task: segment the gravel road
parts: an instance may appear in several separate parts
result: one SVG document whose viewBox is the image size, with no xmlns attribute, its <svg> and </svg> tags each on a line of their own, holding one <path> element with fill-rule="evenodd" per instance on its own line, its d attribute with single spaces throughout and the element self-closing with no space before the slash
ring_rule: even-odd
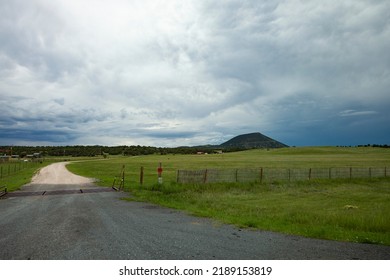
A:
<svg viewBox="0 0 390 280">
<path fill-rule="evenodd" d="M 86 259 L 199 259 L 275 259 L 279 260 L 288 259 L 390 259 L 390 246 L 385 246 L 318 240 L 264 231 L 243 230 L 208 219 L 193 217 L 181 212 L 145 203 L 123 201 L 119 198 L 129 195 L 94 186 L 91 180 L 68 172 L 64 163 L 56 163 L 42 169 L 29 185 L 24 186 L 21 191 L 13 193 L 0 201 L 0 259 L 37 259 L 62 260 L 71 259 L 75 260 Z"/>
</svg>

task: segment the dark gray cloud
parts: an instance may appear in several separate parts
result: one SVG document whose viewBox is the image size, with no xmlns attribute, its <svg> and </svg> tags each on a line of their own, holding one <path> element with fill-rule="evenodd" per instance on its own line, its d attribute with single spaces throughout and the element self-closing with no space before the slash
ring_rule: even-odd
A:
<svg viewBox="0 0 390 280">
<path fill-rule="evenodd" d="M 33 143 L 43 143 L 48 144 L 52 143 L 53 144 L 60 144 L 72 142 L 76 140 L 80 136 L 79 133 L 73 132 L 71 133 L 67 131 L 55 130 L 51 129 L 49 130 L 27 129 L 17 129 L 11 128 L 13 129 L 0 129 L 0 133 L 2 137 L 2 141 L 6 142 L 10 141 L 11 143 L 14 141 L 22 143 L 27 146 L 30 140 L 32 144 Z"/>
<path fill-rule="evenodd" d="M 390 120 L 388 113 L 390 80 L 390 2 L 384 1 L 349 0 L 345 1 L 243 1 L 231 0 L 221 3 L 207 0 L 195 1 L 119 1 L 114 4 L 108 1 L 70 1 L 60 0 L 0 1 L 0 116 L 1 144 L 31 143 L 98 144 L 112 145 L 123 144 L 140 144 L 164 146 L 175 146 L 222 142 L 238 134 L 259 131 L 290 145 L 351 145 L 363 143 L 390 143 L 390 132 L 386 125 Z"/>
</svg>

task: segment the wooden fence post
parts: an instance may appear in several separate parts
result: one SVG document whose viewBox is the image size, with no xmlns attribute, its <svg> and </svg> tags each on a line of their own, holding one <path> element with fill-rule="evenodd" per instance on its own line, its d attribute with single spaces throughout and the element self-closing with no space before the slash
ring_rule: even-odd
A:
<svg viewBox="0 0 390 280">
<path fill-rule="evenodd" d="M 1 197 L 7 194 L 8 193 L 7 188 L 6 186 L 1 186 L 0 189 L 0 197 Z M 4 189 L 2 192 L 1 189 Z"/>
<path fill-rule="evenodd" d="M 122 168 L 122 174 L 121 174 L 122 176 L 121 181 L 122 179 L 121 184 L 121 189 L 124 190 L 125 182 L 125 165 L 123 165 Z"/>
<path fill-rule="evenodd" d="M 207 183 L 207 177 L 208 173 L 207 175 L 208 172 L 207 168 L 204 173 L 204 183 Z"/>
<path fill-rule="evenodd" d="M 350 179 L 352 179 L 352 167 L 350 167 Z"/>
<path fill-rule="evenodd" d="M 291 182 L 291 171 L 292 170 L 288 169 L 288 181 Z"/>
<path fill-rule="evenodd" d="M 260 183 L 262 183 L 263 179 L 263 168 L 260 168 Z"/>
<path fill-rule="evenodd" d="M 140 186 L 142 186 L 144 181 L 144 167 L 141 167 L 140 170 Z"/>
<path fill-rule="evenodd" d="M 312 168 L 310 168 L 309 171 L 309 180 L 311 180 L 312 170 Z"/>
</svg>

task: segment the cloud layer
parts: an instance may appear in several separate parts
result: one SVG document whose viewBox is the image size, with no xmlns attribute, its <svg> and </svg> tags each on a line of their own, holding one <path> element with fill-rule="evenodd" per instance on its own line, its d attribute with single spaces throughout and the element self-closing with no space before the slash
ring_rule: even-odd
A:
<svg viewBox="0 0 390 280">
<path fill-rule="evenodd" d="M 193 1 L 118 0 L 78 1 L 52 0 L 10 1 L 0 0 L 0 144 L 55 144 L 80 144 L 176 146 L 219 143 L 239 134 L 259 131 L 289 145 L 347 145 L 390 142 L 390 91 L 390 4 L 387 0 L 369 1 L 358 0 L 336 1 L 247 1 L 229 0 L 222 3 L 207 0 Z"/>
</svg>

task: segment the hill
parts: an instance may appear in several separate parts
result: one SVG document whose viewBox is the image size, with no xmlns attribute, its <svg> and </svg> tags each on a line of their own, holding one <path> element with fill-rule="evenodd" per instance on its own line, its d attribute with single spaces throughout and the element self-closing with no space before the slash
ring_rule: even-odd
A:
<svg viewBox="0 0 390 280">
<path fill-rule="evenodd" d="M 258 132 L 257 133 L 253 133 L 240 135 L 233 138 L 219 145 L 222 148 L 240 148 L 244 149 L 259 148 L 279 148 L 288 147 L 288 146 Z"/>
</svg>

